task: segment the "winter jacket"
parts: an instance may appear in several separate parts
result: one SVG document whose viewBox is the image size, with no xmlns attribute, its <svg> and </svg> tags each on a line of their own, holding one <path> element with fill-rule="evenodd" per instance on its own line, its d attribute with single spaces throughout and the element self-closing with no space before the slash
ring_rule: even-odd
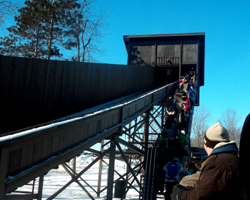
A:
<svg viewBox="0 0 250 200">
<path fill-rule="evenodd" d="M 186 110 L 190 112 L 190 108 L 188 104 L 186 102 L 182 107 L 183 112 L 185 110 Z"/>
<path fill-rule="evenodd" d="M 188 91 L 190 86 L 189 81 L 189 79 L 185 79 L 183 83 L 183 89 L 186 93 Z"/>
<path fill-rule="evenodd" d="M 169 97 L 166 101 L 166 103 L 168 110 L 172 110 L 170 109 L 174 106 L 174 102 L 172 97 Z"/>
<path fill-rule="evenodd" d="M 160 137 L 159 141 L 159 145 L 165 147 L 167 150 L 168 144 L 168 137 L 166 136 L 164 137 Z"/>
<path fill-rule="evenodd" d="M 186 136 L 182 134 L 178 135 L 179 142 L 181 149 L 184 149 L 184 146 L 188 144 L 188 140 Z"/>
<path fill-rule="evenodd" d="M 174 161 L 171 161 L 167 163 L 164 167 L 162 172 L 165 177 L 165 181 L 170 182 L 178 182 L 179 178 L 179 173 L 183 171 L 183 169 L 182 165 L 178 162 Z M 174 167 L 177 172 L 178 173 L 173 172 Z"/>
<path fill-rule="evenodd" d="M 239 199 L 239 160 L 237 155 L 238 149 L 234 141 L 227 143 L 221 143 L 217 144 L 207 160 L 202 164 L 202 168 L 201 173 L 197 182 L 190 190 L 182 192 L 181 196 L 181 200 L 188 200 L 209 199 L 213 200 L 232 199 Z"/>
<path fill-rule="evenodd" d="M 246 197 L 241 199 L 250 199 L 250 186 L 249 182 L 250 178 L 249 169 L 249 143 L 248 145 L 250 138 L 250 114 L 248 114 L 243 125 L 240 142 L 240 171 L 241 181 L 244 187 L 242 194 L 247 196 Z"/>
<path fill-rule="evenodd" d="M 175 111 L 173 112 L 169 112 L 168 114 L 167 121 L 170 123 L 174 123 L 175 121 L 176 116 L 174 115 L 176 115 Z"/>
<path fill-rule="evenodd" d="M 196 184 L 196 183 L 198 180 L 200 175 L 200 171 L 198 171 L 194 174 L 185 176 L 185 178 L 184 176 L 180 182 L 180 185 L 183 185 L 185 187 L 189 187 L 187 186 L 192 187 Z"/>
<path fill-rule="evenodd" d="M 186 92 L 182 89 L 180 88 L 176 91 L 175 96 L 178 96 L 182 98 L 183 99 L 187 98 L 186 97 Z"/>
</svg>

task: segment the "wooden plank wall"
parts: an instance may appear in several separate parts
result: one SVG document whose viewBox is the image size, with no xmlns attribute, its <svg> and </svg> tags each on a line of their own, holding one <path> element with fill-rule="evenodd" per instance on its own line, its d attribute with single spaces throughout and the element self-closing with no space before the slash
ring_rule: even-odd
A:
<svg viewBox="0 0 250 200">
<path fill-rule="evenodd" d="M 154 68 L 147 66 L 115 65 L 113 64 L 83 63 L 70 61 L 51 61 L 27 58 L 10 57 L 0 56 L 0 98 L 1 112 L 3 119 L 0 134 L 2 134 L 19 129 L 45 122 L 68 115 L 129 94 L 154 86 Z"/>
<path fill-rule="evenodd" d="M 184 41 L 177 40 L 169 41 L 163 40 L 159 40 L 161 41 L 150 41 L 144 42 L 146 41 L 136 42 L 131 42 L 131 49 L 129 63 L 137 65 L 141 65 L 145 66 L 148 65 L 155 66 L 155 55 L 157 55 L 157 57 L 165 57 L 169 59 L 171 59 L 171 57 L 180 58 L 182 55 L 182 64 L 197 64 L 198 54 L 198 40 L 182 40 Z M 181 46 L 181 41 L 183 44 L 183 46 Z"/>
<path fill-rule="evenodd" d="M 148 41 L 146 42 L 131 42 L 131 51 L 129 56 L 130 58 L 129 63 L 132 64 L 136 65 L 145 66 L 149 65 L 151 66 L 155 66 L 155 41 Z"/>
<path fill-rule="evenodd" d="M 170 58 L 171 57 L 180 57 L 181 54 L 180 41 L 158 41 L 157 44 L 157 57 L 168 57 L 169 60 Z"/>
<path fill-rule="evenodd" d="M 184 40 L 183 43 L 183 51 L 182 60 L 182 64 L 197 64 L 198 58 L 198 40 Z"/>
</svg>

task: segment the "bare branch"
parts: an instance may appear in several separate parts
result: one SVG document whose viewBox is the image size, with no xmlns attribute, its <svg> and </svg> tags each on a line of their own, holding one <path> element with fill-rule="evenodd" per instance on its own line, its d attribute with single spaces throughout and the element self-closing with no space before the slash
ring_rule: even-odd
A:
<svg viewBox="0 0 250 200">
<path fill-rule="evenodd" d="M 229 109 L 229 108 L 224 111 L 223 112 L 221 118 L 219 120 L 224 127 L 226 127 L 230 135 L 231 139 L 232 140 L 234 140 L 238 145 L 239 143 L 240 138 L 241 126 L 240 128 L 238 124 L 239 122 L 239 117 L 236 110 L 234 109 Z"/>
<path fill-rule="evenodd" d="M 210 112 L 203 106 L 199 107 L 195 107 L 195 110 L 192 122 L 192 133 L 194 137 L 194 144 L 192 144 L 192 146 L 201 147 L 203 147 L 203 138 L 205 133 L 208 128 L 208 127 L 207 123 L 210 117 Z"/>
<path fill-rule="evenodd" d="M 6 17 L 12 15 L 16 14 L 16 11 L 20 5 L 19 3 L 16 3 L 10 0 L 1 0 L 0 3 L 0 25 L 1 27 L 4 23 L 4 21 L 8 18 Z"/>
</svg>

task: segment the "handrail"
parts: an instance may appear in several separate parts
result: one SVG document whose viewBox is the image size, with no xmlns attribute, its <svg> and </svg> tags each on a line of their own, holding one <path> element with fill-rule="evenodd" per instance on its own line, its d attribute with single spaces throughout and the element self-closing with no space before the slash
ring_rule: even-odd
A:
<svg viewBox="0 0 250 200">
<path fill-rule="evenodd" d="M 11 192 L 16 188 L 41 175 L 46 173 L 51 169 L 71 159 L 96 143 L 116 133 L 120 133 L 123 126 L 127 124 L 135 118 L 145 112 L 151 109 L 153 105 L 162 100 L 168 94 L 174 91 L 177 82 L 172 83 L 148 92 L 127 101 L 124 101 L 110 107 L 104 107 L 101 109 L 92 113 L 90 112 L 83 114 L 70 116 L 73 118 L 68 118 L 61 120 L 51 122 L 38 127 L 18 132 L 10 136 L 9 135 L 1 137 L 0 148 L 2 161 L 0 171 L 0 187 L 4 190 L 1 192 Z"/>
</svg>

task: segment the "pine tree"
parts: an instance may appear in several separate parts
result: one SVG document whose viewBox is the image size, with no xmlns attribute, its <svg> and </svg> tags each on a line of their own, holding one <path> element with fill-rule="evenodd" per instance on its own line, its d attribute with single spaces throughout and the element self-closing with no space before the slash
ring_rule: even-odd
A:
<svg viewBox="0 0 250 200">
<path fill-rule="evenodd" d="M 71 17 L 71 13 L 73 8 L 75 8 L 79 5 L 76 0 L 49 0 L 45 1 L 33 0 L 25 0 L 25 6 L 18 10 L 19 15 L 15 17 L 16 25 L 12 26 L 7 29 L 10 33 L 8 37 L 1 38 L 0 43 L 0 53 L 7 55 L 13 55 L 13 53 L 17 55 L 26 57 L 45 58 L 49 60 L 52 56 L 56 56 L 60 57 L 63 55 L 59 53 L 60 48 L 70 44 L 64 41 L 69 37 L 68 30 L 71 24 L 75 24 L 75 19 Z"/>
<path fill-rule="evenodd" d="M 44 53 L 43 42 L 42 40 L 45 36 L 45 28 L 41 26 L 41 21 L 44 14 L 44 10 L 40 8 L 44 7 L 43 1 L 38 2 L 34 1 L 25 1 L 25 6 L 19 9 L 18 8 L 19 15 L 15 17 L 16 25 L 12 26 L 6 29 L 10 32 L 9 37 L 2 38 L 1 43 L 2 48 L 5 47 L 5 54 L 9 51 L 6 49 L 10 46 L 15 53 L 21 56 L 28 57 L 43 57 Z M 6 42 L 9 42 L 7 47 Z"/>
<path fill-rule="evenodd" d="M 71 50 L 77 47 L 77 54 L 72 59 L 79 61 L 93 61 L 92 57 L 92 53 L 100 52 L 99 46 L 96 42 L 102 35 L 99 30 L 107 25 L 102 22 L 107 15 L 104 11 L 98 16 L 96 18 L 91 6 L 94 0 L 26 0 L 24 7 L 18 9 L 18 14 L 15 18 L 16 24 L 8 28 L 9 36 L 0 38 L 0 54 L 39 58 L 50 60 L 52 56 L 57 57 L 62 57 L 59 51 L 63 48 L 67 50 Z"/>
</svg>

